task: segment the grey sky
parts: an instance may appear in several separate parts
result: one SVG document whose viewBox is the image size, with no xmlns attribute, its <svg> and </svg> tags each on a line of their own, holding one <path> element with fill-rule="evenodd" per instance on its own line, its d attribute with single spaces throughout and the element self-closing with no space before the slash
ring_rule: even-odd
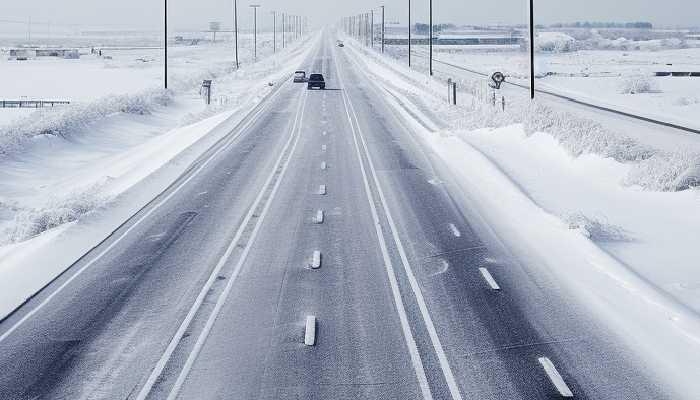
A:
<svg viewBox="0 0 700 400">
<path fill-rule="evenodd" d="M 98 26 L 109 24 L 138 29 L 160 29 L 163 0 L 34 0 L 16 1 L 2 0 L 0 6 L 0 28 L 9 26 L 2 20 L 26 19 L 30 16 L 36 21 L 51 21 L 55 24 L 74 24 Z M 665 26 L 700 25 L 700 0 L 666 0 L 662 2 L 654 0 L 536 0 L 537 23 L 564 22 L 582 20 L 617 21 L 633 21 L 642 20 Z M 270 10 L 276 10 L 310 16 L 310 22 L 316 25 L 335 20 L 340 16 L 358 13 L 383 4 L 387 6 L 387 19 L 405 22 L 407 0 L 344 0 L 340 1 L 318 0 L 239 0 L 241 24 L 245 25 L 250 23 L 252 12 L 248 6 L 251 2 L 261 4 L 260 13 L 261 25 L 271 25 Z M 435 22 L 460 22 L 472 24 L 501 23 L 524 23 L 526 19 L 526 0 L 476 1 L 461 0 L 434 0 Z M 232 0 L 169 0 L 172 27 L 201 29 L 209 21 L 219 20 L 230 27 Z M 415 19 L 426 21 L 428 0 L 412 0 Z"/>
</svg>

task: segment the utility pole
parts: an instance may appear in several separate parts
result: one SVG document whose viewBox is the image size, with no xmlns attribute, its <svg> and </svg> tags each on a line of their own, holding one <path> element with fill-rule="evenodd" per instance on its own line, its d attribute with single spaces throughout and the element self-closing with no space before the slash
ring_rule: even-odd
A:
<svg viewBox="0 0 700 400">
<path fill-rule="evenodd" d="M 237 13 L 237 0 L 233 0 L 234 18 L 234 35 L 235 55 L 236 69 L 239 69 L 238 40 L 238 34 Z"/>
<path fill-rule="evenodd" d="M 534 14 L 533 8 L 534 4 L 534 0 L 530 0 L 529 12 L 530 38 L 530 98 L 534 100 L 535 94 L 535 73 L 534 69 L 535 65 L 534 59 L 535 55 L 535 37 Z"/>
<path fill-rule="evenodd" d="M 273 19 L 273 54 L 276 53 L 276 11 L 272 11 Z"/>
<path fill-rule="evenodd" d="M 164 87 L 167 91 L 168 87 L 168 46 L 167 37 L 168 33 L 167 22 L 168 21 L 167 16 L 167 0 L 164 0 Z"/>
<path fill-rule="evenodd" d="M 432 76 L 433 74 L 433 66 L 432 68 L 433 60 L 433 5 L 432 7 L 433 0 L 429 0 L 429 6 L 430 10 L 429 11 L 429 36 L 430 34 L 429 41 L 429 75 Z"/>
<path fill-rule="evenodd" d="M 385 6 L 383 5 L 381 6 L 382 10 L 382 21 L 381 40 L 382 40 L 381 45 L 381 52 L 384 53 L 384 44 L 385 24 Z"/>
<path fill-rule="evenodd" d="M 373 48 L 374 40 L 374 36 L 373 32 L 374 26 L 374 10 L 371 10 L 371 15 L 370 34 L 371 48 Z"/>
<path fill-rule="evenodd" d="M 285 20 L 286 22 L 286 17 L 285 13 L 282 13 L 282 46 L 284 49 L 286 45 L 285 42 L 285 33 L 286 27 Z"/>
<path fill-rule="evenodd" d="M 411 66 L 411 0 L 408 0 L 408 64 L 410 68 Z"/>
<path fill-rule="evenodd" d="M 254 25 L 253 23 L 254 36 L 253 59 L 255 63 L 257 60 L 257 8 L 261 6 L 260 5 L 254 4 L 249 7 L 253 8 L 254 14 Z"/>
</svg>

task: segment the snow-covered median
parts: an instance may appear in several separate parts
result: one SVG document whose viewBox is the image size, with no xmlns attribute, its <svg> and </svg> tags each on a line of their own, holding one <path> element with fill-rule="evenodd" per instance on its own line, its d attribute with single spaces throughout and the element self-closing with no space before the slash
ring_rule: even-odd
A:
<svg viewBox="0 0 700 400">
<path fill-rule="evenodd" d="M 348 39 L 346 48 L 353 52 L 357 69 L 368 72 L 420 140 L 437 158 L 437 165 L 467 209 L 479 214 L 515 256 L 530 268 L 543 268 L 555 274 L 572 295 L 610 326 L 648 361 L 649 368 L 680 392 L 673 398 L 680 398 L 699 391 L 700 360 L 700 273 L 695 252 L 700 224 L 700 192 L 697 188 L 700 156 L 693 151 L 683 151 L 681 144 L 672 152 L 641 144 L 618 131 L 612 131 L 595 122 L 537 104 L 514 105 L 509 113 L 482 103 L 465 93 L 461 94 L 462 107 L 447 106 L 444 97 L 444 84 L 364 49 Z"/>
<path fill-rule="evenodd" d="M 203 152 L 232 129 L 266 96 L 276 88 L 268 82 L 282 83 L 307 56 L 318 37 L 314 36 L 270 57 L 236 71 L 226 68 L 214 71 L 200 71 L 187 83 L 180 79 L 172 91 L 152 89 L 139 93 L 108 97 L 52 112 L 30 114 L 23 123 L 15 122 L 0 127 L 0 320 L 63 271 L 170 184 Z M 218 97 L 228 99 L 205 107 L 195 85 L 203 77 L 214 78 Z M 89 223 L 81 223 L 89 215 Z"/>
</svg>

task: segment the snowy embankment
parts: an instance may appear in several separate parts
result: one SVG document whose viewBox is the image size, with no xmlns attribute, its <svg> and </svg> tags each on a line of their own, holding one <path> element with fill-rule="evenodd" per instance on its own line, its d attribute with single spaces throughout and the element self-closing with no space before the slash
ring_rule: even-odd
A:
<svg viewBox="0 0 700 400">
<path fill-rule="evenodd" d="M 269 86 L 270 82 L 282 84 L 308 55 L 318 38 L 314 35 L 254 64 L 243 65 L 239 71 L 231 69 L 230 58 L 217 67 L 202 71 L 189 71 L 186 77 L 174 76 L 171 90 L 147 89 L 138 93 L 110 96 L 58 110 L 33 113 L 26 118 L 0 127 L 0 319 L 7 315 L 30 296 L 57 276 L 170 184 L 203 152 L 226 134 L 278 85 Z M 214 79 L 216 104 L 205 106 L 197 90 L 202 78 Z"/>
<path fill-rule="evenodd" d="M 631 347 L 639 352 L 652 370 L 678 392 L 673 398 L 685 398 L 699 392 L 700 358 L 700 273 L 695 252 L 700 224 L 700 192 L 697 188 L 700 165 L 700 154 L 678 148 L 671 152 L 638 143 L 619 131 L 612 131 L 597 123 L 535 103 L 512 104 L 505 113 L 466 93 L 458 95 L 465 107 L 446 105 L 444 83 L 408 69 L 402 64 L 361 47 L 346 37 L 346 49 L 353 52 L 357 70 L 367 72 L 423 143 L 438 159 L 437 168 L 445 174 L 457 199 L 461 199 L 485 221 L 514 256 L 530 269 L 543 269 L 555 275 L 567 291 L 615 330 Z"/>
</svg>

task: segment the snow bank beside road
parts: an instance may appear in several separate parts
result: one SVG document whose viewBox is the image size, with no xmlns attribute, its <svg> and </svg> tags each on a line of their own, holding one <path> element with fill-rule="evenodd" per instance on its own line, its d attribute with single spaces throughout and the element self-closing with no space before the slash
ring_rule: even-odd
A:
<svg viewBox="0 0 700 400">
<path fill-rule="evenodd" d="M 694 164 L 698 158 L 676 160 L 680 155 L 654 158 L 660 151 L 598 127 L 599 131 L 580 129 L 597 125 L 571 116 L 571 121 L 562 120 L 557 112 L 539 106 L 525 107 L 513 116 L 476 103 L 471 107 L 448 107 L 432 80 L 359 48 L 348 39 L 348 48 L 355 52 L 358 68 L 372 75 L 371 80 L 385 90 L 388 100 L 410 125 L 419 139 L 436 156 L 437 167 L 456 190 L 455 197 L 484 218 L 510 251 L 531 270 L 543 269 L 554 274 L 573 296 L 597 315 L 648 362 L 647 366 L 669 384 L 670 398 L 686 398 L 700 391 L 700 383 L 694 378 L 700 371 L 700 277 L 695 260 L 694 248 L 700 222 L 700 191 L 693 189 L 678 191 L 655 191 L 648 182 L 642 189 L 644 180 L 670 182 L 682 175 L 674 166 Z"/>
</svg>

